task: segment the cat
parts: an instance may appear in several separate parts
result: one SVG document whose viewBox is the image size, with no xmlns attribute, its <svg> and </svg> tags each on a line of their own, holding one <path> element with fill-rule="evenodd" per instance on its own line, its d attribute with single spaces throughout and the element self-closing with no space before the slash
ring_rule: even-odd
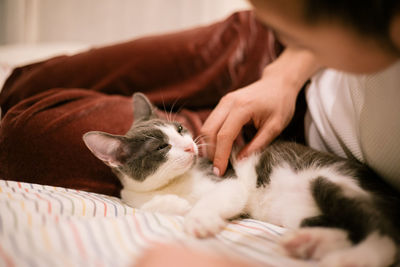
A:
<svg viewBox="0 0 400 267">
<path fill-rule="evenodd" d="M 214 176 L 212 163 L 207 159 L 199 157 L 199 149 L 190 132 L 179 123 L 162 119 L 156 115 L 156 109 L 143 94 L 137 93 L 133 94 L 134 122 L 130 130 L 123 136 L 95 131 L 84 134 L 83 139 L 86 145 L 92 153 L 110 167 L 122 183 L 121 198 L 130 206 L 149 211 L 176 214 L 185 216 L 185 231 L 195 237 L 208 237 L 218 233 L 227 225 L 227 220 L 245 214 L 255 219 L 275 224 L 290 229 L 281 239 L 281 245 L 286 254 L 294 258 L 320 260 L 321 266 L 388 266 L 396 261 L 398 256 L 399 232 L 400 226 L 396 227 L 399 217 L 399 198 L 397 193 L 378 178 L 374 173 L 361 163 L 340 158 L 331 154 L 323 153 L 293 142 L 275 141 L 263 151 L 238 161 L 232 156 L 232 168 L 222 177 Z"/>
</svg>

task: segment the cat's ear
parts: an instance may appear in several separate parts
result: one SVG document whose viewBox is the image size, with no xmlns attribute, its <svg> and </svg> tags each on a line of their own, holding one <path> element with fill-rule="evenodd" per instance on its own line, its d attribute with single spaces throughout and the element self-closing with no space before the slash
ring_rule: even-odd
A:
<svg viewBox="0 0 400 267">
<path fill-rule="evenodd" d="M 140 93 L 135 93 L 133 96 L 133 102 L 134 118 L 134 122 L 140 121 L 147 120 L 157 117 L 155 113 L 156 108 L 153 106 L 149 100 L 144 94 Z"/>
<path fill-rule="evenodd" d="M 112 135 L 107 133 L 97 131 L 93 131 L 87 133 L 83 135 L 83 140 L 86 145 L 93 154 L 107 165 L 111 167 L 119 167 L 123 165 L 122 158 L 120 154 L 123 150 L 123 136 Z"/>
</svg>

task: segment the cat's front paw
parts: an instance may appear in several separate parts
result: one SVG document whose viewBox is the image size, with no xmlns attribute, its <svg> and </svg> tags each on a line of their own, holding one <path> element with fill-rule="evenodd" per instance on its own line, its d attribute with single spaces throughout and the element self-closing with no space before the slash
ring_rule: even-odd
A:
<svg viewBox="0 0 400 267">
<path fill-rule="evenodd" d="M 217 234 L 222 231 L 225 226 L 227 225 L 227 221 L 220 216 L 218 214 L 206 211 L 200 212 L 190 212 L 185 218 L 184 224 L 186 233 L 195 237 L 199 238 L 203 238 L 213 236 Z"/>
<path fill-rule="evenodd" d="M 351 246 L 351 242 L 348 240 L 346 231 L 338 229 L 315 227 L 309 227 L 287 232 L 282 238 L 280 242 L 285 252 L 291 257 L 303 259 L 313 259 L 318 260 L 333 251 L 343 249 Z"/>
<path fill-rule="evenodd" d="M 181 215 L 185 215 L 191 208 L 191 207 L 190 203 L 186 200 L 179 197 L 175 195 L 158 195 L 148 202 L 144 204 L 141 208 L 143 210 L 151 212 L 158 212 L 170 214 Z"/>
</svg>

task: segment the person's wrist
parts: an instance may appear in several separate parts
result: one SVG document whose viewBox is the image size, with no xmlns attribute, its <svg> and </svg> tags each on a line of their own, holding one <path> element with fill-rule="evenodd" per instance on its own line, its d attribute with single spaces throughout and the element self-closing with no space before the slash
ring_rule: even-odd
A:
<svg viewBox="0 0 400 267">
<path fill-rule="evenodd" d="M 289 88 L 294 90 L 298 93 L 303 86 L 311 77 L 314 73 L 318 71 L 321 67 L 316 61 L 313 54 L 310 51 L 287 48 L 282 53 L 275 61 L 265 67 L 262 74 L 261 81 L 267 77 L 274 77 L 284 83 L 285 88 Z"/>
<path fill-rule="evenodd" d="M 277 84 L 281 84 L 279 86 L 281 90 L 286 90 L 290 93 L 292 93 L 296 95 L 298 94 L 303 85 L 307 80 L 306 78 L 303 79 L 295 75 L 291 75 L 291 73 L 287 70 L 283 64 L 270 64 L 270 65 L 266 67 L 263 71 L 262 76 L 260 80 L 261 83 L 265 81 L 267 83 L 272 76 L 274 80 L 275 79 Z"/>
</svg>

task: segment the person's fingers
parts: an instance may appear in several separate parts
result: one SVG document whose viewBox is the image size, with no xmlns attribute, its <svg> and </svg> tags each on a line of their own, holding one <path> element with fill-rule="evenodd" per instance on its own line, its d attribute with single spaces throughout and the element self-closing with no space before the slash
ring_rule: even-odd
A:
<svg viewBox="0 0 400 267">
<path fill-rule="evenodd" d="M 235 111 L 230 113 L 227 117 L 221 128 L 217 134 L 215 153 L 213 162 L 215 175 L 216 174 L 220 176 L 224 174 L 226 170 L 233 143 L 239 134 L 242 128 L 250 119 L 249 115 L 239 108 L 238 107 Z"/>
<path fill-rule="evenodd" d="M 208 117 L 204 123 L 201 129 L 201 134 L 205 140 L 207 152 L 207 157 L 213 161 L 215 152 L 217 140 L 217 134 L 220 129 L 224 123 L 231 109 L 231 104 L 221 98 L 221 100 Z"/>
<path fill-rule="evenodd" d="M 276 121 L 270 121 L 266 122 L 258 131 L 255 136 L 239 153 L 237 157 L 239 160 L 246 157 L 255 152 L 257 152 L 261 150 L 268 145 L 281 133 L 282 129 L 282 127 L 280 123 Z"/>
</svg>

